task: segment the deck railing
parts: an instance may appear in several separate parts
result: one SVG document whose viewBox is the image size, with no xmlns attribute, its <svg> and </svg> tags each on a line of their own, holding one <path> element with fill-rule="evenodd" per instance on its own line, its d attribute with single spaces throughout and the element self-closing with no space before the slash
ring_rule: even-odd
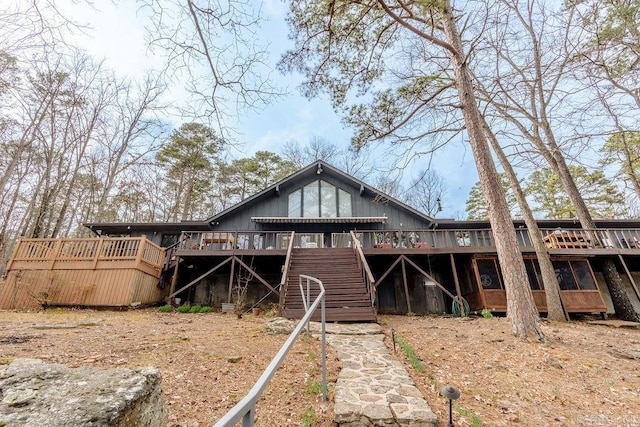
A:
<svg viewBox="0 0 640 427">
<path fill-rule="evenodd" d="M 377 248 L 384 249 L 390 248 L 411 249 L 437 248 L 442 249 L 469 248 L 494 248 L 495 246 L 491 229 L 455 229 L 453 230 L 412 230 L 386 231 L 358 231 L 363 249 Z M 564 229 L 557 228 L 553 229 L 540 229 L 541 237 L 549 249 L 583 249 L 588 248 L 611 249 L 640 249 L 640 229 Z M 530 234 L 526 228 L 517 228 L 516 232 L 518 243 L 523 248 L 532 248 L 533 246 Z"/>
<path fill-rule="evenodd" d="M 9 262 L 7 269 L 17 268 L 26 269 L 39 269 L 46 268 L 53 269 L 57 266 L 65 266 L 71 268 L 96 268 L 98 263 L 116 261 L 132 261 L 136 263 L 144 263 L 155 269 L 161 269 L 164 259 L 164 250 L 144 237 L 126 238 L 103 238 L 94 238 L 20 239 L 17 244 L 13 256 Z"/>
<path fill-rule="evenodd" d="M 364 282 L 366 285 L 369 292 L 372 304 L 376 303 L 375 302 L 376 291 L 375 284 L 375 280 L 367 262 L 366 258 L 364 254 L 359 240 L 356 234 L 353 231 L 350 233 L 351 237 L 351 244 L 356 254 L 358 265 L 362 272 Z"/>
<path fill-rule="evenodd" d="M 289 337 L 255 384 L 243 399 L 239 402 L 214 425 L 218 427 L 229 427 L 234 426 L 242 420 L 242 427 L 253 427 L 255 412 L 255 407 L 262 393 L 269 383 L 304 327 L 307 326 L 307 334 L 309 334 L 309 322 L 318 305 L 321 305 L 321 352 L 323 388 L 323 400 L 327 400 L 326 355 L 325 318 L 325 290 L 321 281 L 310 276 L 300 275 L 300 290 L 302 294 L 305 310 L 305 314 Z M 311 282 L 317 284 L 320 290 L 319 294 L 312 303 L 309 299 Z M 306 284 L 306 290 L 303 286 L 303 280 Z"/>
<path fill-rule="evenodd" d="M 331 242 L 325 241 L 323 233 L 312 233 L 270 232 L 251 231 L 225 232 L 202 232 L 184 233 L 179 248 L 185 250 L 217 251 L 222 250 L 268 250 L 272 249 L 287 250 L 291 238 L 295 248 L 312 248 L 328 246 L 335 247 L 352 247 L 353 239 L 349 233 L 332 233 Z M 491 228 L 485 229 L 401 230 L 357 230 L 355 233 L 362 249 L 456 249 L 466 248 L 470 250 L 496 248 Z M 545 244 L 550 249 L 640 249 L 640 229 L 578 229 L 544 228 L 539 231 Z M 528 229 L 523 227 L 515 229 L 518 242 L 521 248 L 533 250 L 532 240 Z M 34 254 L 47 250 L 46 244 L 44 248 L 32 248 Z"/>
<path fill-rule="evenodd" d="M 286 250 L 289 244 L 291 232 L 248 231 L 224 232 L 215 232 L 203 231 L 201 232 L 183 232 L 181 236 L 179 248 L 182 250 L 199 250 L 208 251 L 231 250 L 270 250 L 277 249 Z"/>
</svg>

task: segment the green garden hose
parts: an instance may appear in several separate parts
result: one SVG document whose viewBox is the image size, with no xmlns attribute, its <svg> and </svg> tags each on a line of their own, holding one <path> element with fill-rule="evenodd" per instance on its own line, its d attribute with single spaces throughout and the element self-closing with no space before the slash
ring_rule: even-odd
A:
<svg viewBox="0 0 640 427">
<path fill-rule="evenodd" d="M 455 316 L 460 317 L 467 317 L 470 312 L 469 304 L 464 298 L 455 296 L 453 300 L 452 305 L 452 312 Z M 460 303 L 460 299 L 462 300 L 462 304 Z M 461 309 L 462 306 L 462 311 Z"/>
</svg>

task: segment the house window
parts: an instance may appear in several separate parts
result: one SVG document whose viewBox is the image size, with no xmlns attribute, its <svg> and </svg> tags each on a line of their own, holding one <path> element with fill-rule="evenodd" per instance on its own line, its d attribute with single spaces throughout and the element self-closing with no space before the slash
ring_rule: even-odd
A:
<svg viewBox="0 0 640 427">
<path fill-rule="evenodd" d="M 337 217 L 337 198 L 336 189 L 337 188 L 325 181 L 320 181 L 320 191 L 321 203 L 320 216 L 325 217 Z"/>
<path fill-rule="evenodd" d="M 351 196 L 348 192 L 338 188 L 338 209 L 340 217 L 352 217 L 352 211 Z"/>
<path fill-rule="evenodd" d="M 301 216 L 302 200 L 302 190 L 298 189 L 289 194 L 288 201 L 288 217 L 297 217 Z"/>
<path fill-rule="evenodd" d="M 587 261 L 583 260 L 552 261 L 561 290 L 597 290 L 596 284 Z"/>
<path fill-rule="evenodd" d="M 308 185 L 303 188 L 303 217 L 319 217 L 320 204 L 319 201 L 320 200 L 319 193 L 319 182 L 317 181 Z"/>
<path fill-rule="evenodd" d="M 351 193 L 338 188 L 327 182 L 322 180 L 318 180 L 307 185 L 290 193 L 288 199 L 288 217 L 324 217 L 328 218 L 341 217 L 352 217 L 352 212 Z"/>
</svg>

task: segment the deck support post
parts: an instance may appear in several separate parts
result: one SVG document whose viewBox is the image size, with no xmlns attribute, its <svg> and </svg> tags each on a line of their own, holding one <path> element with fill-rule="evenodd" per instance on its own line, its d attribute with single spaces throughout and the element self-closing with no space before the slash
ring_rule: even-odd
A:
<svg viewBox="0 0 640 427">
<path fill-rule="evenodd" d="M 179 267 L 180 261 L 180 257 L 176 255 L 176 262 L 171 280 L 170 290 L 169 291 L 169 295 L 173 295 L 175 291 L 177 284 Z M 167 297 L 167 303 L 171 303 L 173 298 L 171 297 Z"/>
<path fill-rule="evenodd" d="M 403 282 L 405 294 L 406 302 L 408 310 L 408 313 L 412 313 L 410 298 L 408 290 L 407 276 L 406 271 L 406 266 L 404 256 L 401 261 L 402 272 L 403 278 Z"/>
<path fill-rule="evenodd" d="M 457 270 L 453 254 L 449 254 L 450 256 L 450 260 L 454 282 L 455 287 L 457 296 L 459 299 L 460 303 L 462 303 L 462 298 L 459 280 L 457 272 Z"/>
<path fill-rule="evenodd" d="M 626 273 L 635 292 L 637 297 L 640 299 L 640 293 L 636 283 L 635 282 L 621 254 L 617 254 L 623 267 Z"/>
<path fill-rule="evenodd" d="M 231 304 L 232 296 L 232 291 L 233 279 L 235 268 L 235 264 L 236 258 L 234 255 L 231 260 L 231 267 L 229 279 L 228 292 L 228 297 L 227 302 Z"/>
</svg>

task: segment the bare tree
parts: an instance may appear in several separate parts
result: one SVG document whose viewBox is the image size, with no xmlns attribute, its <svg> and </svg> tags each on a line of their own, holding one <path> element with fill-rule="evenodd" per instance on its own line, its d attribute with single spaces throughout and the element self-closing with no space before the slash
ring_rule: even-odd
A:
<svg viewBox="0 0 640 427">
<path fill-rule="evenodd" d="M 218 134 L 230 141 L 231 125 L 228 120 L 236 117 L 239 112 L 247 108 L 259 108 L 281 93 L 273 87 L 269 79 L 268 48 L 265 41 L 260 36 L 261 12 L 259 3 L 243 0 L 175 0 L 159 2 L 152 0 L 138 0 L 145 10 L 150 12 L 152 24 L 149 30 L 150 47 L 166 58 L 167 67 L 166 72 L 168 78 L 186 82 L 186 90 L 193 96 L 185 113 L 195 119 L 210 119 Z"/>
<path fill-rule="evenodd" d="M 529 0 L 524 8 L 519 0 L 500 0 L 498 9 L 492 9 L 495 22 L 509 28 L 510 39 L 506 37 L 507 32 L 496 31 L 493 38 L 487 37 L 486 42 L 491 49 L 484 50 L 485 58 L 495 61 L 488 75 L 478 75 L 475 79 L 476 85 L 489 114 L 503 120 L 513 128 L 501 134 L 506 138 L 512 138 L 518 146 L 525 140 L 533 147 L 537 156 L 541 156 L 559 178 L 573 205 L 581 225 L 588 231 L 597 228 L 571 174 L 566 157 L 572 150 L 581 149 L 572 138 L 566 138 L 563 145 L 559 142 L 556 130 L 560 128 L 566 131 L 569 119 L 553 113 L 586 89 L 566 80 L 571 78 L 569 72 L 574 63 L 572 59 L 577 49 L 571 42 L 576 35 L 571 28 L 575 15 L 570 9 L 568 15 L 554 14 L 543 1 Z M 602 261 L 602 270 L 618 314 L 629 320 L 640 320 L 640 315 L 634 311 L 612 258 Z M 597 237 L 593 234 L 590 241 L 597 242 Z"/>
<path fill-rule="evenodd" d="M 435 217 L 442 208 L 442 202 L 446 188 L 445 181 L 442 176 L 433 170 L 425 170 L 412 180 L 405 194 L 404 200 L 410 205 L 427 214 L 428 216 Z"/>
</svg>

